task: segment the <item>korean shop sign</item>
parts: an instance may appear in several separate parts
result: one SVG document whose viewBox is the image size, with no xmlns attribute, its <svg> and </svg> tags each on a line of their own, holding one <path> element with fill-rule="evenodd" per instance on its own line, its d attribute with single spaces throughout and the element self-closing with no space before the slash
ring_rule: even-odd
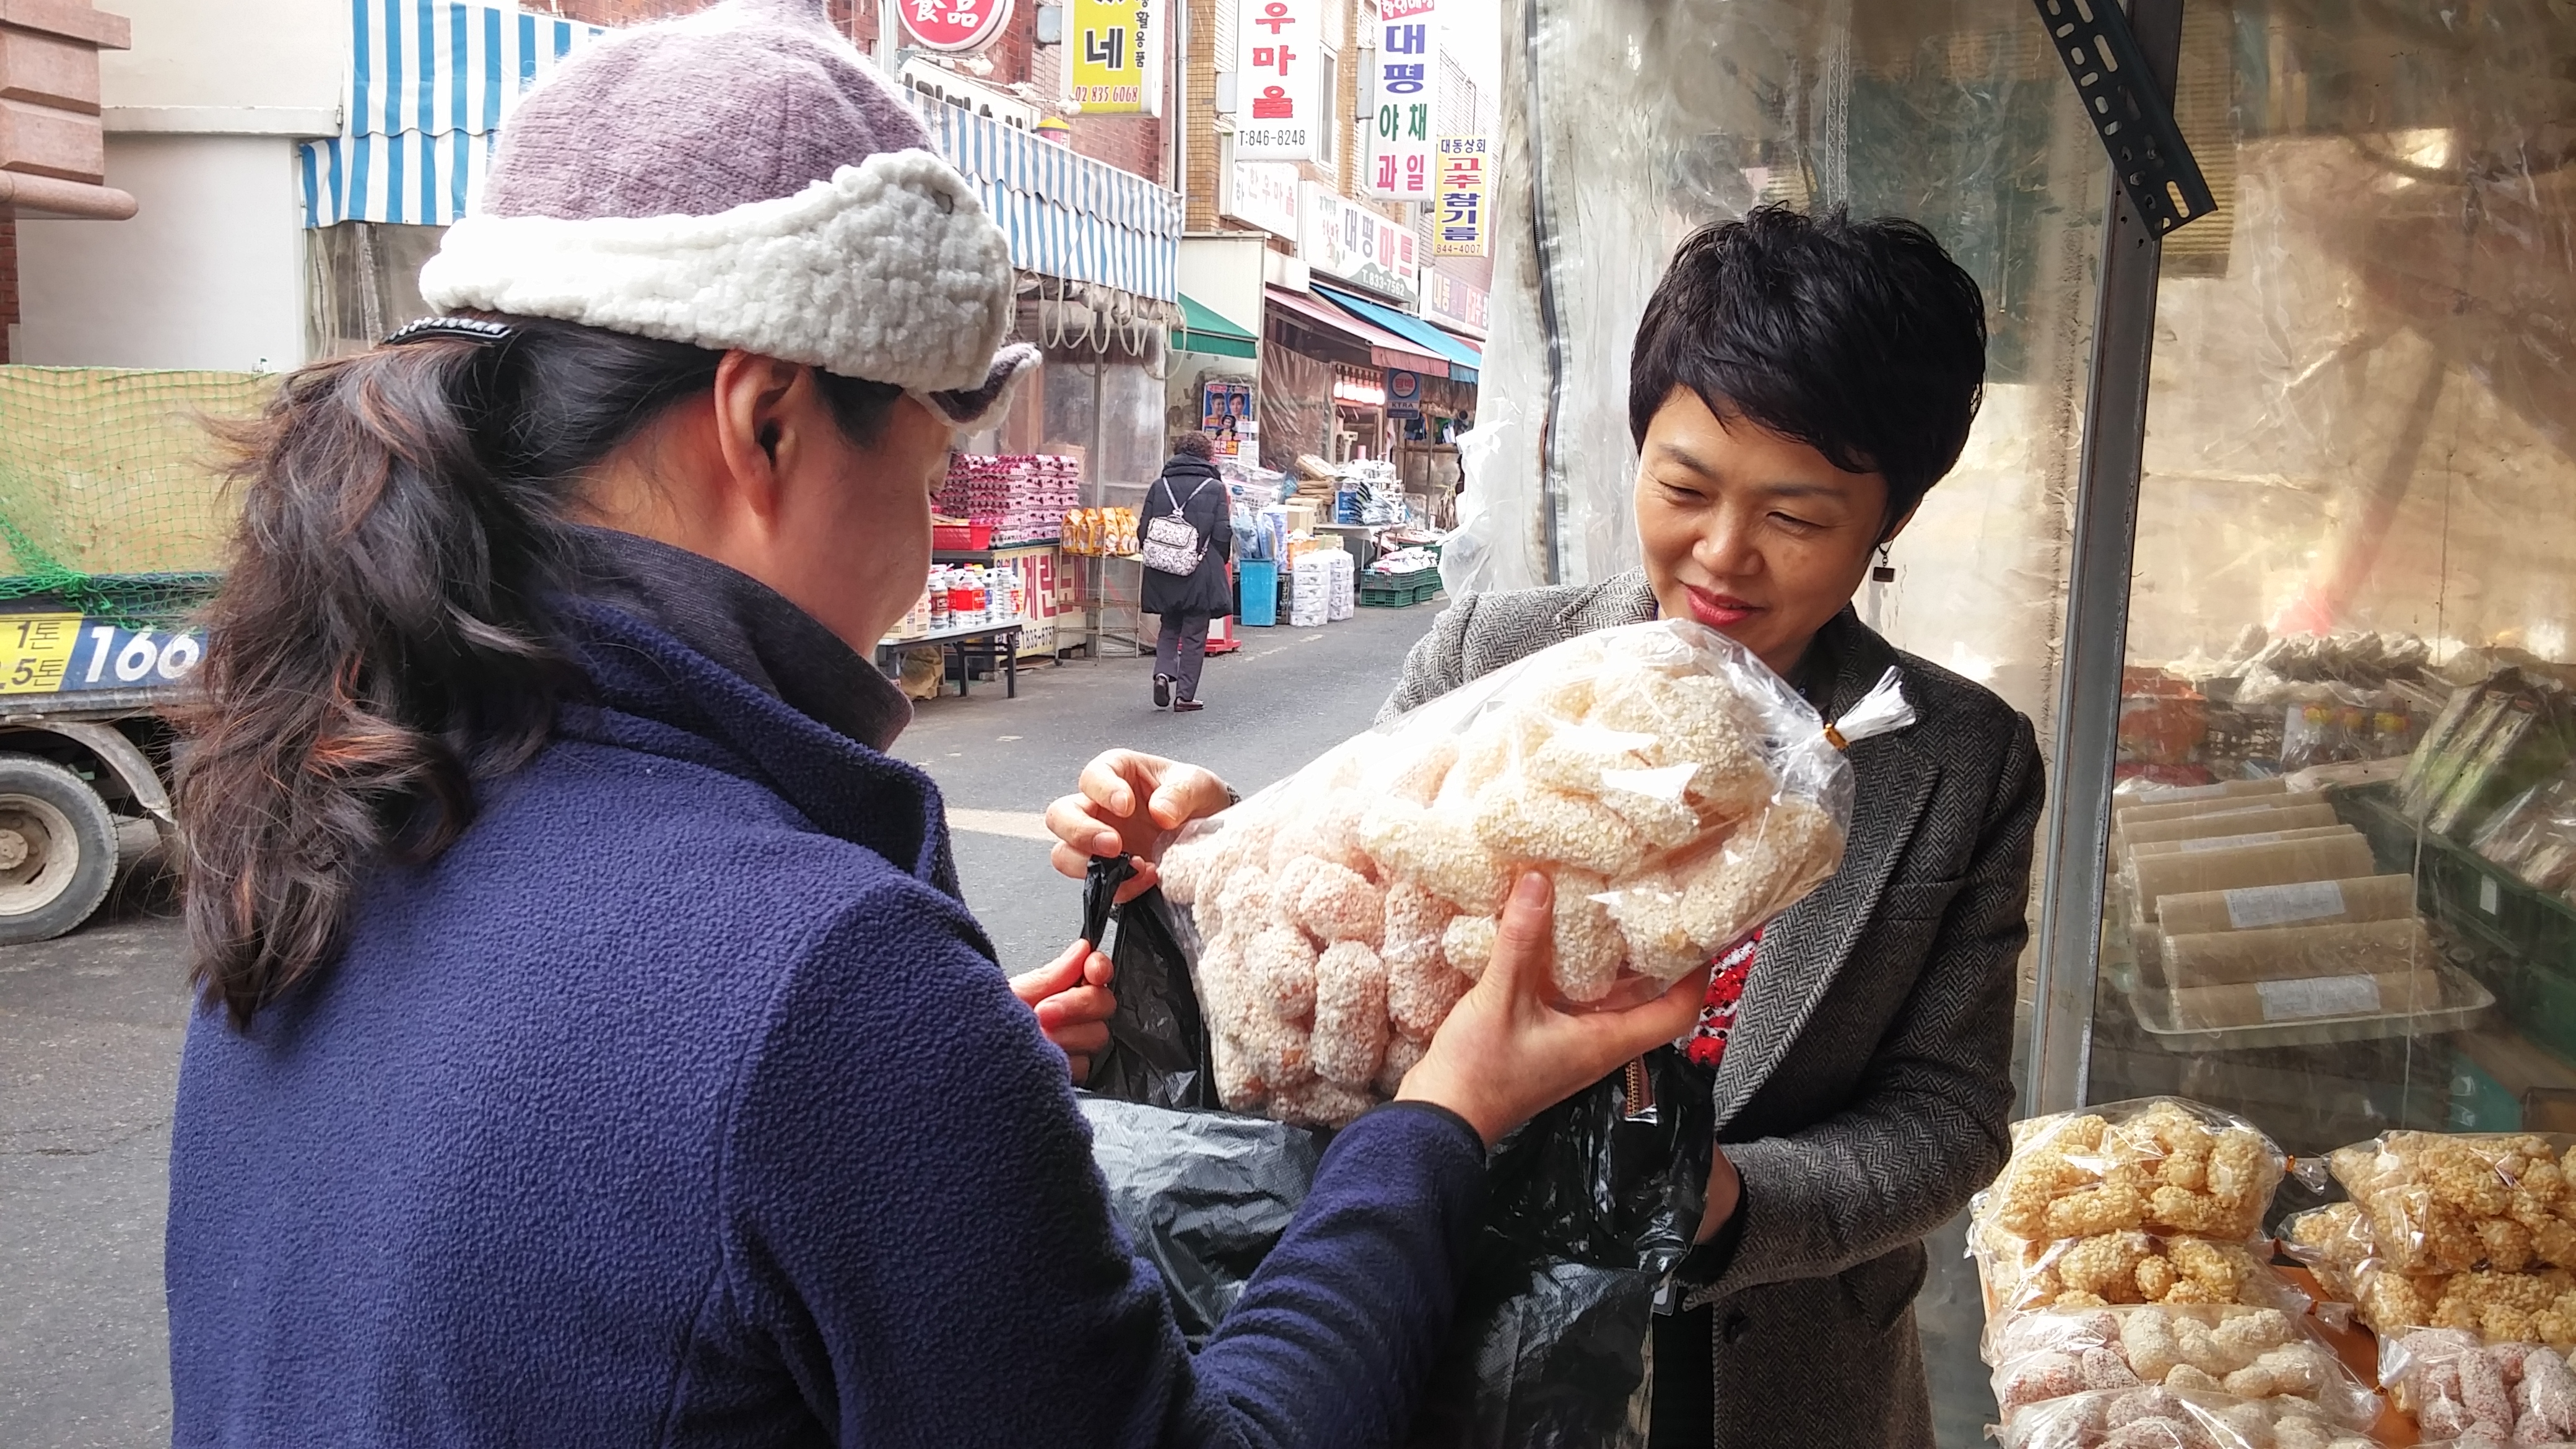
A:
<svg viewBox="0 0 2576 1449">
<path fill-rule="evenodd" d="M 1434 195 L 1434 128 L 1440 82 L 1440 40 L 1435 0 L 1383 0 L 1377 39 L 1366 190 L 1372 196 L 1427 204 Z"/>
<path fill-rule="evenodd" d="M 1002 32 L 1011 16 L 1013 0 L 895 0 L 895 7 L 912 42 L 925 49 L 943 53 L 969 53 L 987 48 Z"/>
<path fill-rule="evenodd" d="M 1409 308 L 1418 298 L 1419 249 L 1414 232 L 1313 182 L 1300 182 L 1300 254 L 1312 271 L 1399 299 Z"/>
<path fill-rule="evenodd" d="M 1159 114 L 1162 73 L 1162 0 L 1074 0 L 1070 7 L 1067 52 L 1071 65 L 1071 99 L 1079 103 L 1084 114 Z"/>
<path fill-rule="evenodd" d="M 1330 101 L 1321 94 L 1319 53 L 1321 47 L 1320 0 L 1239 0 L 1236 68 L 1238 93 L 1234 155 L 1242 160 L 1309 160 L 1317 154 L 1318 127 L 1329 123 Z"/>
<path fill-rule="evenodd" d="M 1487 174 L 1489 139 L 1483 135 L 1442 137 L 1438 149 L 1439 177 L 1433 249 L 1434 256 L 1482 257 L 1488 254 L 1490 227 L 1487 209 Z"/>
<path fill-rule="evenodd" d="M 1234 161 L 1226 215 L 1292 241 L 1297 237 L 1299 174 L 1295 163 Z"/>
<path fill-rule="evenodd" d="M 1435 323 L 1479 337 L 1485 336 L 1489 329 L 1489 296 L 1485 290 L 1436 268 L 1425 268 L 1422 278 L 1422 315 Z"/>
</svg>

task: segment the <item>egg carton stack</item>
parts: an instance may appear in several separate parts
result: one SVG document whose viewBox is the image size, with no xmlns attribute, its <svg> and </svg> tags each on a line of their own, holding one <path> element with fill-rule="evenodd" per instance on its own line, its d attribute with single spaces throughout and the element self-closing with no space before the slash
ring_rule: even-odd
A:
<svg viewBox="0 0 2576 1449">
<path fill-rule="evenodd" d="M 1342 557 L 1347 563 L 1348 555 L 1331 550 L 1317 550 L 1297 559 L 1291 569 L 1289 624 L 1293 627 L 1318 627 L 1330 619 L 1331 588 L 1331 557 Z"/>
<path fill-rule="evenodd" d="M 1352 619 L 1356 611 L 1356 561 L 1347 551 L 1333 550 L 1315 555 L 1325 560 L 1328 576 L 1327 622 Z"/>
<path fill-rule="evenodd" d="M 2286 1225 L 2287 1249 L 2311 1266 L 2326 1292 L 2353 1304 L 2355 1316 L 2380 1336 L 2380 1379 L 2431 1442 L 2541 1444 L 2576 1442 L 2576 1378 L 2565 1356 L 2576 1347 L 2576 1187 L 2569 1183 L 2571 1138 L 2556 1135 L 2395 1132 L 2332 1153 L 2329 1165 L 2350 1199 L 2299 1215 Z"/>
<path fill-rule="evenodd" d="M 943 514 L 993 526 L 995 547 L 1014 546 L 1057 538 L 1065 512 L 1081 505 L 1081 464 L 1079 459 L 1057 455 L 987 455 L 951 454 L 949 473 L 934 505 Z"/>
</svg>

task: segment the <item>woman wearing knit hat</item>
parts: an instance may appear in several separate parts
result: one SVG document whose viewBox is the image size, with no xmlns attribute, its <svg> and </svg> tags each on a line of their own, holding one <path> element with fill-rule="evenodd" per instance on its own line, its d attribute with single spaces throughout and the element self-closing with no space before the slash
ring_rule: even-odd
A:
<svg viewBox="0 0 2576 1449">
<path fill-rule="evenodd" d="M 422 276 L 436 318 L 289 378 L 245 448 L 243 513 L 181 788 L 190 841 L 187 913 L 202 1005 L 189 1030 L 174 1131 L 166 1270 L 177 1444 L 1381 1444 L 1401 1431 L 1448 1317 L 1487 1142 L 1689 1020 L 1693 987 L 1628 1013 L 1574 1019 L 1539 1004 L 1547 937 L 1544 884 L 1512 907 L 1494 963 L 1390 1105 L 1340 1135 L 1287 1236 L 1204 1347 L 1188 1352 L 1153 1271 L 1115 1230 L 1058 1045 L 1083 1051 L 1106 964 L 1081 944 L 1013 989 L 959 898 L 940 801 L 928 778 L 884 753 L 909 711 L 864 656 L 917 592 L 950 431 L 993 409 L 1032 355 L 1003 345 L 1013 306 L 1005 242 L 899 100 L 823 22 L 821 0 L 739 3 L 604 43 L 568 65 L 506 127 L 483 194 Z M 1222 783 L 1147 761 L 1151 810 L 1177 817 Z"/>
</svg>

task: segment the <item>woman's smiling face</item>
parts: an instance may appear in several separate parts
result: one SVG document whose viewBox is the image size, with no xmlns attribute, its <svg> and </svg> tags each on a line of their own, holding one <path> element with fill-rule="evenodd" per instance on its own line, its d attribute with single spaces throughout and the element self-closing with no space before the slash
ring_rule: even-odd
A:
<svg viewBox="0 0 2576 1449">
<path fill-rule="evenodd" d="M 1907 521 L 1888 522 L 1888 486 L 1878 473 L 1845 473 L 1814 448 L 1743 419 L 1719 417 L 1694 390 L 1676 387 L 1651 419 L 1642 449 L 1634 502 L 1646 569 L 1662 617 L 1694 619 L 1735 638 L 1781 675 L 1795 667 L 1818 630 L 1852 599 L 1878 547 Z"/>
</svg>

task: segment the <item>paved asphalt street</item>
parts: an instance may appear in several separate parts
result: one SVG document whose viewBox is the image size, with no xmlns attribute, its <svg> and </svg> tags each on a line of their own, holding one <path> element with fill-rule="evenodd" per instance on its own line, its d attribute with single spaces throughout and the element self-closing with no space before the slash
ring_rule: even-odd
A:
<svg viewBox="0 0 2576 1449">
<path fill-rule="evenodd" d="M 0 1449 L 135 1449 L 168 1442 L 169 1408 L 160 1288 L 160 1248 L 172 1095 L 187 1004 L 182 944 L 169 877 L 149 859 L 129 871 L 107 909 L 80 932 L 40 945 L 0 949 Z M 998 683 L 924 703 L 896 751 L 930 771 L 947 798 L 966 895 L 1007 967 L 1020 971 L 1059 952 L 1079 927 L 1079 884 L 1052 874 L 1038 821 L 1046 801 L 1068 789 L 1083 760 L 1118 743 L 1206 764 L 1249 794 L 1371 721 L 1411 643 L 1430 627 L 1437 608 L 1362 610 L 1354 620 L 1314 630 L 1249 630 L 1241 653 L 1209 661 L 1203 693 L 1210 708 L 1191 716 L 1155 712 L 1148 701 L 1149 660 L 1078 661 L 1022 674 L 1019 698 L 1006 700 Z M 1976 1445 L 1989 1404 L 1974 1353 L 1979 1318 L 1973 1277 L 1959 1261 L 1956 1224 L 1934 1241 L 1933 1281 L 1922 1304 L 1948 1446 Z"/>
</svg>

